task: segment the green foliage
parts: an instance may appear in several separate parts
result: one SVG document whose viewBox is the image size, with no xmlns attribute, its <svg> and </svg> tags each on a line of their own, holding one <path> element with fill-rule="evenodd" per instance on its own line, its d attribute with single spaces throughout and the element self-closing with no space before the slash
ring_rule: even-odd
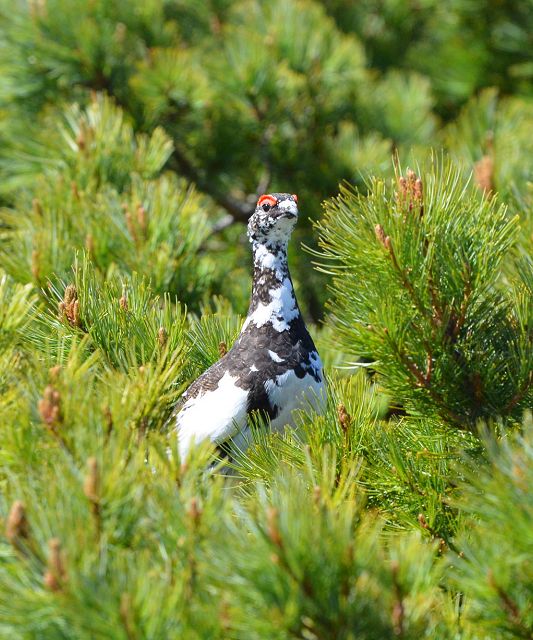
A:
<svg viewBox="0 0 533 640">
<path fill-rule="evenodd" d="M 465 160 L 472 166 L 486 155 L 492 160 L 491 173 L 491 188 L 504 196 L 523 191 L 532 177 L 531 169 L 528 160 L 533 153 L 531 139 L 524 133 L 530 129 L 533 119 L 533 104 L 529 101 L 517 98 L 499 99 L 495 90 L 487 90 L 478 97 L 470 101 L 464 108 L 457 121 L 446 128 L 444 133 L 447 145 L 457 157 Z"/>
<path fill-rule="evenodd" d="M 223 211 L 239 223 L 246 219 L 258 190 L 286 190 L 297 184 L 305 218 L 317 218 L 321 200 L 336 193 L 338 183 L 345 180 L 362 187 L 365 174 L 387 171 L 390 152 L 433 142 L 439 113 L 453 114 L 474 90 L 491 85 L 530 96 L 529 13 L 516 3 L 488 8 L 470 3 L 401 2 L 285 1 L 237 0 L 205 3 L 152 0 L 141 7 L 129 0 L 117 6 L 104 1 L 47 0 L 16 6 L 5 0 L 0 5 L 2 18 L 0 54 L 0 137 L 4 176 L 0 190 L 11 203 L 13 189 L 41 170 L 43 159 L 53 162 L 49 152 L 29 140 L 28 132 L 36 128 L 50 145 L 49 127 L 58 128 L 53 116 L 61 104 L 89 105 L 95 92 L 103 92 L 116 99 L 139 131 L 164 131 L 172 139 L 167 166 L 186 177 L 212 199 L 216 217 Z M 324 281 L 316 275 L 301 297 L 314 320 L 322 316 Z M 305 279 L 311 265 L 304 256 L 293 266 L 298 279 Z M 308 226 L 302 226 L 299 238 L 312 247 L 315 243 Z M 76 141 L 71 139 L 71 151 L 77 155 Z M 129 147 L 118 144 L 119 155 Z M 193 295 L 186 302 L 199 304 Z"/>
<path fill-rule="evenodd" d="M 240 331 L 243 321 L 242 317 L 218 312 L 214 314 L 204 311 L 200 317 L 191 319 L 188 338 L 191 344 L 191 350 L 189 354 L 189 361 L 194 367 L 197 375 L 204 371 L 221 357 L 232 346 Z"/>
<path fill-rule="evenodd" d="M 130 182 L 133 174 L 143 178 L 151 178 L 159 173 L 172 151 L 172 144 L 161 128 L 156 128 L 151 136 L 136 134 L 120 109 L 115 106 L 111 100 L 101 95 L 96 95 L 86 109 L 82 111 L 78 105 L 65 109 L 63 113 L 52 112 L 44 115 L 42 121 L 34 125 L 22 140 L 14 141 L 9 164 L 4 170 L 15 174 L 18 185 L 24 177 L 29 185 L 42 173 L 50 180 L 57 179 L 58 170 L 67 182 L 75 181 L 78 190 L 91 190 L 109 182 L 121 191 Z"/>
<path fill-rule="evenodd" d="M 456 159 L 466 163 L 467 172 L 473 169 L 476 180 L 488 192 L 497 192 L 506 202 L 512 212 L 516 212 L 521 217 L 523 240 L 520 247 L 524 253 L 531 253 L 529 249 L 533 232 L 533 173 L 532 169 L 533 147 L 528 133 L 533 125 L 533 102 L 517 97 L 501 99 L 494 90 L 490 89 L 469 101 L 456 121 L 443 130 L 443 140 Z"/>
<path fill-rule="evenodd" d="M 367 53 L 373 66 L 385 70 L 395 67 L 414 69 L 430 77 L 439 103 L 439 110 L 447 115 L 453 114 L 457 106 L 482 87 L 494 86 L 508 93 L 521 93 L 531 95 L 532 59 L 531 25 L 532 17 L 530 2 L 510 1 L 503 3 L 495 1 L 485 2 L 449 1 L 445 2 L 404 0 L 365 0 L 355 3 L 348 0 L 324 0 L 324 4 L 344 31 L 355 33 L 365 41 Z"/>
<path fill-rule="evenodd" d="M 120 110 L 108 98 L 98 97 L 83 112 L 76 105 L 51 121 L 55 127 L 43 122 L 45 129 L 38 131 L 28 150 L 19 152 L 20 161 L 10 169 L 17 173 L 16 185 L 24 178 L 25 188 L 20 190 L 13 206 L 2 211 L 1 218 L 5 226 L 0 247 L 3 265 L 18 280 L 44 286 L 52 276 L 67 278 L 76 250 L 85 248 L 102 274 L 114 271 L 125 274 L 135 271 L 150 279 L 155 291 L 176 293 L 182 301 L 197 303 L 212 280 L 213 265 L 209 259 L 200 257 L 198 253 L 210 232 L 206 211 L 206 200 L 173 174 L 160 174 L 173 145 L 161 129 L 155 129 L 151 136 L 135 135 Z"/>
<path fill-rule="evenodd" d="M 146 1 L 0 0 L 0 636 L 24 640 L 116 638 L 253 640 L 384 639 L 494 640 L 532 637 L 532 433 L 528 410 L 532 405 L 533 204 L 531 3 L 309 0 L 152 0 Z M 216 463 L 210 446 L 199 447 L 185 460 L 178 459 L 172 414 L 184 388 L 231 346 L 239 333 L 249 296 L 251 261 L 244 226 L 259 191 L 298 192 L 302 214 L 289 255 L 295 287 L 310 327 L 326 367 L 328 398 L 324 414 L 302 409 L 292 430 L 272 434 L 260 416 L 252 416 L 250 447 Z M 420 174 L 400 177 L 407 157 Z M 310 221 L 318 221 L 320 250 Z"/>
<path fill-rule="evenodd" d="M 0 275 L 0 350 L 3 352 L 17 346 L 25 332 L 34 312 L 36 298 L 32 290 L 31 285 L 26 285 L 14 284 L 5 273 Z"/>
<path fill-rule="evenodd" d="M 369 195 L 360 195 L 348 189 L 328 205 L 324 221 L 318 225 L 323 251 L 321 259 L 334 277 L 331 319 L 337 330 L 336 337 L 346 353 L 370 359 L 387 387 L 416 411 L 433 413 L 461 428 L 472 428 L 480 418 L 519 418 L 523 409 L 531 404 L 531 378 L 533 350 L 529 326 L 531 318 L 531 269 L 523 273 L 528 281 L 516 280 L 501 287 L 500 276 L 503 261 L 516 243 L 518 219 L 510 216 L 496 198 L 483 198 L 461 182 L 459 171 L 446 162 L 437 161 L 420 180 L 412 171 L 390 184 L 378 178 L 371 183 Z"/>
<path fill-rule="evenodd" d="M 446 428 L 435 421 L 415 418 L 384 419 L 380 405 L 380 391 L 361 374 L 344 378 L 335 377 L 328 379 L 328 399 L 326 411 L 321 416 L 302 412 L 295 432 L 283 435 L 267 433 L 260 421 L 254 430 L 252 445 L 245 453 L 233 452 L 237 474 L 249 481 L 275 482 L 288 466 L 293 469 L 312 470 L 315 486 L 330 482 L 341 484 L 355 484 L 364 489 L 368 507 L 377 509 L 389 527 L 395 530 L 414 529 L 432 539 L 438 539 L 443 548 L 450 546 L 455 549 L 453 539 L 461 516 L 453 503 L 464 474 L 458 463 L 466 450 L 476 460 L 480 453 L 479 441 L 472 435 Z"/>
<path fill-rule="evenodd" d="M 62 291 L 51 285 L 51 304 L 56 306 L 44 321 L 68 336 L 88 334 L 93 344 L 103 352 L 112 366 L 126 370 L 132 366 L 139 366 L 158 359 L 164 350 L 172 353 L 181 347 L 184 337 L 184 315 L 177 303 L 172 303 L 168 295 L 161 300 L 153 297 L 150 288 L 135 274 L 129 279 L 120 280 L 116 277 L 101 281 L 89 262 L 85 259 L 81 265 L 74 264 L 73 284 L 62 287 Z"/>
<path fill-rule="evenodd" d="M 215 570 L 221 577 L 228 558 L 236 572 L 222 582 L 228 595 L 228 619 L 237 623 L 238 637 L 320 638 L 324 637 L 377 639 L 401 634 L 404 638 L 448 636 L 445 622 L 434 614 L 439 608 L 446 609 L 446 597 L 435 588 L 439 570 L 435 565 L 432 546 L 422 546 L 418 536 L 402 535 L 385 548 L 380 541 L 380 526 L 369 517 L 362 517 L 351 483 L 335 486 L 333 474 L 329 485 L 324 482 L 312 491 L 303 479 L 282 472 L 268 494 L 260 490 L 251 509 L 245 507 L 230 531 L 232 542 L 225 557 L 215 562 Z M 325 458 L 323 464 L 328 467 L 332 461 Z"/>
<path fill-rule="evenodd" d="M 80 1 L 49 0 L 16 5 L 3 1 L 1 6 L 4 37 L 0 51 L 0 62 L 6 82 L 3 86 L 2 97 L 15 100 L 31 110 L 45 101 L 72 92 L 81 93 L 83 85 L 98 89 L 107 89 L 118 97 L 123 97 L 126 83 L 133 64 L 147 52 L 148 47 L 170 43 L 177 34 L 177 25 L 165 17 L 165 3 L 149 1 L 132 11 L 133 5 L 128 3 L 118 5 L 100 0 L 90 3 Z"/>
<path fill-rule="evenodd" d="M 531 414 L 525 418 L 523 434 L 499 444 L 487 436 L 486 441 L 489 463 L 480 473 L 478 469 L 468 474 L 469 483 L 465 489 L 460 507 L 469 515 L 469 530 L 462 533 L 458 543 L 464 551 L 464 559 L 453 563 L 452 569 L 456 586 L 471 597 L 468 615 L 478 624 L 481 631 L 503 638 L 530 638 L 533 630 L 533 566 L 532 562 L 533 552 L 531 529 L 533 518 L 533 502 L 531 490 L 533 479 L 533 434 Z"/>
<path fill-rule="evenodd" d="M 328 154 L 327 142 L 335 135 L 341 121 L 360 117 L 359 101 L 363 99 L 362 84 L 371 81 L 364 67 L 364 55 L 358 42 L 339 33 L 317 3 L 301 1 L 264 3 L 246 2 L 236 3 L 218 34 L 190 51 L 159 49 L 140 67 L 130 83 L 136 98 L 140 100 L 149 123 L 162 120 L 175 140 L 179 151 L 194 165 L 201 168 L 202 176 L 217 190 L 253 193 L 265 170 L 273 184 L 300 183 L 300 196 L 320 195 L 338 180 L 338 170 L 346 171 L 349 167 L 339 167 L 335 154 Z M 330 157 L 337 171 L 323 173 L 327 164 L 317 164 L 316 157 Z M 317 212 L 315 198 L 309 197 L 306 204 L 309 213 Z M 370 160 L 380 159 L 378 147 Z M 370 124 L 377 129 L 377 117 Z"/>
<path fill-rule="evenodd" d="M 2 632 L 22 637 L 126 637 L 134 631 L 146 637 L 289 637 L 295 633 L 320 635 L 327 627 L 338 637 L 391 637 L 400 627 L 406 638 L 437 631 L 447 638 L 448 614 L 452 611 L 438 586 L 443 563 L 435 564 L 433 546 L 424 545 L 417 535 L 401 536 L 392 544 L 382 540 L 381 525 L 364 512 L 351 472 L 338 481 L 330 458 L 324 454 L 318 474 L 284 470 L 268 488 L 260 486 L 244 500 L 222 488 L 221 478 L 204 478 L 205 452 L 199 451 L 186 470 L 162 452 L 164 440 L 154 432 L 139 445 L 139 434 L 128 429 L 129 412 L 115 403 L 119 395 L 126 406 L 133 388 L 99 383 L 94 358 L 90 367 L 79 361 L 79 352 L 73 351 L 54 381 L 61 403 L 61 419 L 55 423 L 45 421 L 49 414 L 41 403 L 37 421 L 27 414 L 25 426 L 49 453 L 26 459 L 23 476 L 17 475 L 20 460 L 4 458 L 4 472 L 8 479 L 7 505 L 15 498 L 24 500 L 27 525 L 15 527 L 10 514 L 7 540 L 2 545 L 0 604 Z M 94 397 L 111 409 L 96 416 Z M 58 561 L 54 552 L 54 538 L 62 542 Z"/>
</svg>

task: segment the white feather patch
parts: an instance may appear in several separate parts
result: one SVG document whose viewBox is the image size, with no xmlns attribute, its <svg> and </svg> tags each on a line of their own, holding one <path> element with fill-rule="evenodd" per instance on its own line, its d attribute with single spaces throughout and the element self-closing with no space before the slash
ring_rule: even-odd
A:
<svg viewBox="0 0 533 640">
<path fill-rule="evenodd" d="M 324 381 L 317 382 L 315 378 L 308 374 L 302 378 L 298 378 L 292 369 L 278 376 L 274 380 L 270 380 L 264 383 L 270 402 L 280 408 L 280 413 L 272 420 L 271 425 L 274 430 L 281 430 L 285 425 L 294 426 L 293 411 L 297 409 L 313 408 L 316 412 L 322 412 L 325 405 L 326 395 Z"/>
<path fill-rule="evenodd" d="M 285 278 L 279 287 L 268 290 L 271 300 L 267 305 L 263 304 L 259 304 L 255 310 L 247 318 L 243 326 L 243 332 L 250 323 L 254 323 L 257 328 L 261 327 L 268 322 L 271 322 L 274 329 L 280 332 L 289 329 L 289 323 L 300 314 L 293 292 L 292 285 L 289 278 Z"/>
<path fill-rule="evenodd" d="M 220 380 L 216 389 L 204 393 L 187 401 L 181 410 L 177 417 L 178 445 L 181 457 L 184 458 L 193 444 L 208 439 L 215 444 L 219 444 L 235 434 L 246 424 L 247 410 L 247 391 L 235 385 L 239 377 L 232 377 L 227 371 Z"/>
</svg>

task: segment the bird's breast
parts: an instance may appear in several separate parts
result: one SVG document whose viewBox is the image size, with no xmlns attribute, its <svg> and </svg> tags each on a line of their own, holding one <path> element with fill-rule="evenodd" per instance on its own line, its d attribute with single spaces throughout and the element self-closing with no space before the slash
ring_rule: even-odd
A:
<svg viewBox="0 0 533 640">
<path fill-rule="evenodd" d="M 317 356 L 316 366 L 312 365 L 306 367 L 302 366 L 288 369 L 284 372 L 264 382 L 265 389 L 269 404 L 272 408 L 272 416 L 271 425 L 274 430 L 280 430 L 287 425 L 294 425 L 294 411 L 300 409 L 322 412 L 325 407 L 325 389 L 321 367 Z"/>
</svg>

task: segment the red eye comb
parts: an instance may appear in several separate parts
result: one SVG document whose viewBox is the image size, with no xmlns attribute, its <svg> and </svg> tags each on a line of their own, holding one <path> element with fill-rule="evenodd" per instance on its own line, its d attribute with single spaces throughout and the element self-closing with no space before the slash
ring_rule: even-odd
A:
<svg viewBox="0 0 533 640">
<path fill-rule="evenodd" d="M 294 200 L 297 204 L 298 200 L 298 196 L 296 194 L 292 194 L 293 201 Z"/>
<path fill-rule="evenodd" d="M 270 206 L 274 206 L 277 202 L 276 198 L 275 198 L 271 195 L 265 194 L 260 197 L 257 204 L 258 206 L 262 206 L 264 204 L 269 204 Z"/>
</svg>

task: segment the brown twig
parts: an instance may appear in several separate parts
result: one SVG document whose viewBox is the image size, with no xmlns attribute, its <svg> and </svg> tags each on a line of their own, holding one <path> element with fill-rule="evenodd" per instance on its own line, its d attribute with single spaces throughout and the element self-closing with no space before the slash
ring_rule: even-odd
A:
<svg viewBox="0 0 533 640">
<path fill-rule="evenodd" d="M 459 312 L 459 316 L 457 320 L 453 314 L 450 318 L 446 333 L 454 343 L 455 342 L 459 333 L 463 326 L 466 319 L 466 315 L 470 301 L 470 297 L 472 292 L 471 277 L 471 269 L 469 264 L 465 262 L 465 281 L 462 300 Z"/>
<path fill-rule="evenodd" d="M 529 639 L 533 639 L 533 633 L 530 627 L 525 625 L 521 618 L 521 615 L 519 607 L 509 594 L 496 582 L 492 569 L 489 569 L 487 577 L 488 582 L 491 588 L 495 590 L 498 596 L 510 623 L 516 628 L 520 630 L 522 637 Z"/>
<path fill-rule="evenodd" d="M 427 530 L 434 540 L 437 540 L 439 543 L 439 547 L 438 551 L 440 555 L 447 546 L 451 551 L 452 551 L 462 558 L 466 555 L 456 547 L 453 542 L 448 539 L 442 534 L 434 529 L 428 524 L 424 514 L 420 513 L 417 518 L 420 525 L 423 529 Z"/>
<path fill-rule="evenodd" d="M 239 200 L 223 193 L 210 181 L 202 176 L 200 172 L 188 158 L 185 153 L 176 145 L 173 154 L 171 164 L 174 164 L 179 173 L 183 175 L 196 184 L 198 189 L 208 194 L 217 204 L 228 212 L 236 222 L 247 223 L 248 219 L 255 209 L 255 198 L 252 205 L 249 198 Z"/>
<path fill-rule="evenodd" d="M 385 248 L 388 250 L 393 266 L 400 278 L 402 285 L 408 292 L 415 306 L 423 316 L 427 316 L 427 311 L 409 279 L 405 271 L 400 265 L 393 247 L 392 242 L 389 236 L 386 236 L 384 243 Z"/>
<path fill-rule="evenodd" d="M 526 379 L 521 387 L 514 395 L 504 408 L 503 412 L 508 413 L 524 398 L 533 382 L 533 371 L 530 371 Z"/>
<path fill-rule="evenodd" d="M 431 386 L 431 374 L 429 380 L 415 363 L 408 358 L 406 354 L 402 352 L 396 343 L 391 338 L 387 329 L 383 331 L 388 340 L 391 347 L 404 365 L 416 380 L 420 388 L 424 388 L 435 402 L 439 405 L 441 409 L 456 426 L 462 430 L 471 430 L 464 425 L 461 417 L 450 409 L 447 406 L 441 395 Z M 426 374 L 428 373 L 426 368 Z"/>
<path fill-rule="evenodd" d="M 132 599 L 129 593 L 122 593 L 120 600 L 120 604 L 119 611 L 121 620 L 128 640 L 135 640 L 136 636 L 134 629 L 132 605 Z"/>
</svg>

